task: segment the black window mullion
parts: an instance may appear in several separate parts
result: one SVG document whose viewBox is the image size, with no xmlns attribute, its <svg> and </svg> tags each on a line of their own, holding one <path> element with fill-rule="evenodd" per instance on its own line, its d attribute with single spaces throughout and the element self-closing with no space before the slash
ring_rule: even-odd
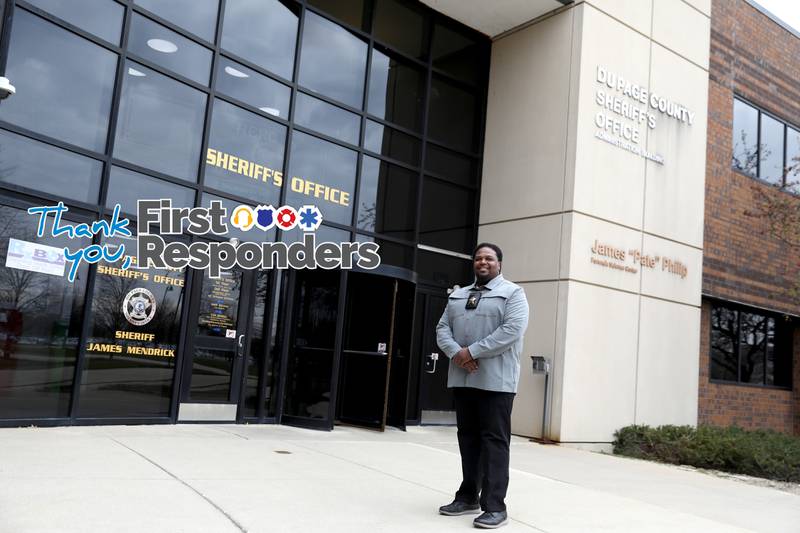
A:
<svg viewBox="0 0 800 533">
<path fill-rule="evenodd" d="M 768 328 L 769 316 L 765 315 L 764 320 L 763 327 L 764 331 L 763 333 L 764 337 L 762 361 L 763 361 L 762 366 L 763 369 L 762 374 L 762 384 L 765 385 L 767 384 L 767 354 L 769 341 L 768 332 Z"/>
<path fill-rule="evenodd" d="M 118 46 L 103 39 L 58 17 L 52 14 L 22 0 L 15 0 L 15 4 L 14 12 L 17 8 L 21 8 L 45 20 L 82 38 L 90 41 L 106 49 L 118 54 L 121 54 L 124 48 L 124 42 L 122 47 Z M 123 27 L 122 31 L 125 32 L 126 24 L 123 20 Z"/>
<path fill-rule="evenodd" d="M 220 56 L 219 47 L 215 47 L 212 58 L 210 83 L 209 88 L 201 145 L 198 173 L 198 184 L 201 192 L 205 190 L 204 184 L 206 167 L 205 163 L 210 133 L 213 107 L 215 98 L 218 64 Z M 217 23 L 217 34 L 220 36 L 224 21 L 224 14 L 225 0 L 221 0 L 219 8 Z M 197 201 L 197 205 L 201 205 L 202 201 L 202 195 L 198 195 Z"/>
<path fill-rule="evenodd" d="M 238 99 L 227 95 L 223 93 L 215 93 L 213 98 L 224 101 L 242 109 L 258 115 L 263 118 L 280 124 L 290 129 L 291 125 L 288 119 L 287 119 L 267 113 L 255 107 L 251 104 L 249 104 Z"/>
<path fill-rule="evenodd" d="M 123 160 L 110 157 L 110 165 L 122 168 L 164 181 L 184 187 L 197 190 L 199 187 L 197 183 L 190 182 L 164 173 Z"/>
<path fill-rule="evenodd" d="M 368 37 L 367 59 L 363 87 L 362 103 L 360 113 L 360 125 L 358 145 L 359 153 L 357 159 L 356 174 L 353 195 L 353 207 L 351 215 L 351 226 L 355 229 L 358 225 L 358 218 L 360 195 L 363 160 L 365 156 L 364 150 L 366 122 L 366 111 L 368 107 L 369 97 L 369 89 L 374 41 L 370 33 Z M 350 232 L 351 238 L 355 235 Z M 365 10 L 367 9 L 365 2 Z M 370 20 L 370 27 L 372 25 Z"/>
<path fill-rule="evenodd" d="M 166 77 L 204 93 L 209 94 L 211 90 L 208 86 L 199 83 L 149 60 L 128 51 L 125 54 L 126 59 L 133 61 Z M 214 76 L 212 64 L 212 78 Z"/>
<path fill-rule="evenodd" d="M 736 344 L 737 362 L 737 383 L 741 383 L 741 329 L 741 315 L 742 313 L 738 310 L 736 310 L 736 323 L 737 329 L 735 339 Z"/>
<path fill-rule="evenodd" d="M 788 156 L 788 142 L 789 128 L 787 123 L 783 123 L 784 134 L 783 135 L 783 156 L 782 175 L 781 179 L 782 187 L 787 187 L 788 174 L 789 174 L 787 170 L 789 165 Z"/>
<path fill-rule="evenodd" d="M 0 76 L 5 76 L 5 71 L 6 67 L 10 41 L 10 37 L 13 18 L 14 2 L 9 0 L 0 1 Z"/>
<path fill-rule="evenodd" d="M 425 166 L 427 154 L 428 136 L 428 126 L 430 110 L 430 98 L 432 82 L 432 55 L 431 51 L 432 45 L 433 17 L 428 16 L 425 23 L 426 24 L 423 34 L 423 39 L 427 46 L 426 54 L 427 60 L 425 67 L 425 88 L 423 101 L 422 132 L 422 144 L 420 152 L 420 169 L 418 175 L 415 228 L 413 234 L 415 243 L 419 242 L 424 186 Z M 419 252 L 418 247 L 414 244 L 413 249 L 412 266 L 415 273 L 418 268 L 418 262 Z"/>
<path fill-rule="evenodd" d="M 225 58 L 238 63 L 248 68 L 273 80 L 288 86 L 293 86 L 293 81 L 285 78 L 264 68 L 225 49 L 218 45 L 217 49 L 221 55 Z"/>
<path fill-rule="evenodd" d="M 173 31 L 197 44 L 207 48 L 215 48 L 214 43 L 209 42 L 204 39 L 166 19 L 144 8 L 138 4 L 132 3 L 130 5 L 134 12 Z M 222 10 L 218 14 L 218 23 L 222 16 Z"/>
<path fill-rule="evenodd" d="M 366 118 L 372 121 L 391 128 L 413 137 L 416 139 L 421 141 L 422 137 L 421 131 L 417 131 L 413 130 L 401 125 L 391 122 L 379 117 L 372 115 L 365 111 Z"/>
<path fill-rule="evenodd" d="M 71 144 L 49 136 L 35 132 L 15 124 L 0 120 L 0 129 L 15 133 L 19 135 L 30 139 L 48 144 L 64 150 L 99 161 L 104 162 L 108 159 L 104 153 L 97 152 L 75 145 Z"/>
<path fill-rule="evenodd" d="M 98 210 L 101 217 L 105 215 L 107 211 L 105 207 L 111 166 L 111 154 L 113 153 L 120 101 L 124 77 L 126 58 L 126 52 L 131 16 L 130 6 L 126 6 L 123 20 L 122 41 L 121 53 L 118 57 L 117 72 L 112 102 L 105 151 L 106 155 L 101 179 Z M 78 352 L 73 383 L 73 392 L 69 414 L 70 419 L 74 421 L 78 416 L 83 369 L 85 362 L 86 340 L 90 334 L 92 305 L 95 288 L 96 270 L 97 265 L 91 265 L 88 270 L 87 287 L 82 318 L 82 326 L 78 346 Z M 99 244 L 100 236 L 96 234 L 93 238 L 93 244 Z"/>
</svg>

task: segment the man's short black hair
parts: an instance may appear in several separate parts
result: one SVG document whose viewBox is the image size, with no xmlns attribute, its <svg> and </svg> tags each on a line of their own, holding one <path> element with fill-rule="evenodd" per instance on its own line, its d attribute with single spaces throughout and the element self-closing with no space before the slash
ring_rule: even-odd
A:
<svg viewBox="0 0 800 533">
<path fill-rule="evenodd" d="M 489 248 L 493 250 L 496 254 L 498 261 L 501 262 L 503 261 L 503 254 L 501 249 L 497 245 L 490 243 L 484 242 L 477 245 L 473 251 L 472 257 L 474 259 L 479 249 L 484 248 Z"/>
</svg>

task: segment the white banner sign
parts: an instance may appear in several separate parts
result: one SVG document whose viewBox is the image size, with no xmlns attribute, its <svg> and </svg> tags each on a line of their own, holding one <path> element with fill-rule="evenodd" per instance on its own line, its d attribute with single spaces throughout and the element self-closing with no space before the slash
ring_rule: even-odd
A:
<svg viewBox="0 0 800 533">
<path fill-rule="evenodd" d="M 66 266 L 63 249 L 36 243 L 9 238 L 8 251 L 5 266 L 35 272 L 59 276 L 63 276 Z"/>
</svg>

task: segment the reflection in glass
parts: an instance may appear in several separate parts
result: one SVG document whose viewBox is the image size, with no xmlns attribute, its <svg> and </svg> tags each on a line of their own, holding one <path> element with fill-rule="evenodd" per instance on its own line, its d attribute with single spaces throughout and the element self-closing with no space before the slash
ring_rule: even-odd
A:
<svg viewBox="0 0 800 533">
<path fill-rule="evenodd" d="M 324 242 L 333 242 L 337 243 L 346 242 L 350 242 L 350 232 L 336 228 L 331 227 L 323 224 L 314 232 L 315 236 L 315 243 L 318 244 Z M 281 241 L 288 243 L 299 242 L 303 240 L 304 234 L 302 228 L 298 227 L 288 231 L 281 231 Z"/>
<path fill-rule="evenodd" d="M 23 210 L 0 206 L 0 418 L 51 418 L 68 416 L 81 326 L 88 268 L 85 264 L 80 267 L 75 283 L 70 283 L 64 274 L 66 267 L 62 251 L 65 246 L 73 249 L 91 244 L 89 239 L 69 240 L 65 238 L 36 237 L 37 219 Z"/>
<path fill-rule="evenodd" d="M 298 19 L 298 9 L 293 2 L 274 0 L 226 0 L 221 47 L 286 79 L 292 79 L 292 75 L 295 53 Z"/>
<path fill-rule="evenodd" d="M 772 333 L 772 337 L 768 337 L 771 343 L 768 347 L 767 359 L 770 370 L 766 377 L 766 384 L 791 389 L 792 385 L 792 361 L 794 353 L 794 344 L 793 340 L 795 328 L 795 322 L 785 315 L 780 317 L 770 318 L 768 324 L 768 336 Z"/>
<path fill-rule="evenodd" d="M 247 231 L 235 228 L 229 223 L 227 223 L 228 231 L 224 239 L 237 238 L 242 242 L 254 242 L 275 241 L 277 229 L 272 228 L 266 232 L 255 227 Z M 241 202 L 236 201 L 207 193 L 203 193 L 201 207 L 210 207 L 211 201 L 219 201 L 227 211 L 229 217 L 238 205 L 242 205 Z M 255 207 L 254 203 L 249 203 L 250 207 Z"/>
<path fill-rule="evenodd" d="M 192 401 L 207 402 L 227 402 L 230 398 L 234 360 L 237 356 L 236 333 L 239 329 L 239 307 L 243 278 L 243 271 L 236 270 L 222 271 L 219 278 L 210 278 L 207 270 L 203 272 L 196 330 L 193 341 L 194 345 L 190 386 L 190 397 Z M 230 331 L 234 331 L 234 337 L 229 336 Z"/>
<path fill-rule="evenodd" d="M 290 179 L 286 200 L 286 204 L 299 206 L 307 204 L 316 205 L 322 213 L 324 220 L 350 225 L 352 214 L 352 197 L 355 181 L 357 158 L 356 152 L 294 130 L 292 141 L 292 150 L 289 173 Z"/>
<path fill-rule="evenodd" d="M 425 75 L 421 70 L 397 60 L 378 50 L 373 50 L 370 77 L 368 99 L 368 110 L 372 115 L 416 131 L 421 131 L 421 119 L 424 100 L 424 93 Z"/>
<path fill-rule="evenodd" d="M 269 293 L 269 271 L 260 270 L 255 272 L 256 278 L 256 290 L 250 328 L 251 332 L 249 350 L 247 355 L 245 381 L 244 402 L 241 408 L 243 417 L 257 417 L 257 408 L 259 388 L 259 380 L 265 361 L 266 328 L 265 315 L 268 308 L 267 301 Z M 267 379 L 268 397 L 270 395 L 274 382 L 268 374 Z M 274 362 L 271 357 L 267 368 L 272 368 Z"/>
<path fill-rule="evenodd" d="M 413 269 L 414 251 L 413 247 L 401 245 L 391 241 L 360 234 L 356 234 L 356 242 L 375 242 L 379 244 L 378 254 L 381 258 L 381 264 L 409 269 Z"/>
<path fill-rule="evenodd" d="M 759 178 L 770 183 L 778 185 L 783 185 L 784 136 L 784 125 L 780 122 L 767 115 L 762 113 L 760 126 L 761 130 L 760 135 L 761 154 L 759 158 Z"/>
<path fill-rule="evenodd" d="M 738 342 L 739 337 L 738 318 L 738 312 L 727 308 L 714 306 L 711 313 L 711 365 L 710 376 L 712 380 L 738 381 Z"/>
<path fill-rule="evenodd" d="M 262 203 L 272 204 L 277 207 L 281 186 L 284 180 L 282 172 L 285 145 L 286 127 L 253 113 L 221 100 L 215 100 L 210 134 L 206 156 L 205 185 Z"/>
<path fill-rule="evenodd" d="M 227 402 L 229 398 L 233 360 L 236 353 L 232 350 L 217 350 L 199 347 L 194 349 L 192 361 L 192 377 L 190 389 L 191 400 L 198 402 Z"/>
<path fill-rule="evenodd" d="M 419 166 L 420 158 L 421 143 L 418 139 L 394 129 L 373 121 L 367 119 L 364 143 L 365 149 L 387 157 L 408 163 L 415 166 Z"/>
<path fill-rule="evenodd" d="M 416 216 L 417 190 L 417 174 L 401 167 L 364 156 L 362 163 L 361 182 L 359 193 L 359 205 L 357 221 L 358 228 L 408 240 L 413 240 Z"/>
<path fill-rule="evenodd" d="M 331 386 L 333 355 L 335 341 L 339 286 L 339 271 L 304 270 L 298 271 L 295 293 L 292 341 L 290 345 L 286 383 L 286 402 L 283 409 L 286 415 L 322 419 L 327 418 L 331 399 Z"/>
<path fill-rule="evenodd" d="M 287 119 L 291 92 L 290 88 L 268 77 L 224 57 L 220 56 L 217 64 L 216 91 L 226 94 L 253 106 L 270 115 Z"/>
<path fill-rule="evenodd" d="M 117 55 L 25 11 L 19 8 L 15 13 L 12 28 L 6 76 L 13 81 L 17 91 L 14 97 L 4 100 L 0 108 L 0 119 L 87 149 L 101 152 L 105 149 L 113 89 L 117 63 Z"/>
<path fill-rule="evenodd" d="M 82 0 L 78 2 L 66 2 L 62 0 L 28 0 L 29 3 L 51 13 L 64 20 L 115 45 L 119 45 L 124 9 L 122 5 L 112 0 Z"/>
<path fill-rule="evenodd" d="M 475 241 L 473 225 L 475 221 L 475 192 L 429 177 L 424 180 L 419 233 L 419 242 L 437 248 L 470 254 Z"/>
<path fill-rule="evenodd" d="M 367 30 L 364 27 L 364 0 L 348 0 L 346 3 L 339 0 L 308 0 L 309 5 L 316 7 L 337 18 L 343 22 L 357 28 Z"/>
<path fill-rule="evenodd" d="M 479 69 L 481 65 L 481 47 L 476 41 L 443 25 L 437 23 L 434 28 L 431 53 L 433 66 L 455 77 L 471 83 L 476 83 L 480 75 Z"/>
<path fill-rule="evenodd" d="M 102 162 L 9 132 L 0 130 L 0 181 L 11 184 L 47 192 L 51 194 L 92 204 L 97 203 L 102 171 Z"/>
<path fill-rule="evenodd" d="M 162 18 L 184 28 L 207 41 L 213 42 L 216 29 L 217 16 L 219 0 L 136 0 L 134 2 Z"/>
<path fill-rule="evenodd" d="M 432 144 L 428 143 L 426 147 L 426 153 L 425 170 L 431 172 L 435 173 L 464 185 L 475 185 L 477 180 L 477 165 L 476 160 L 437 146 Z"/>
<path fill-rule="evenodd" d="M 238 270 L 223 270 L 218 278 L 209 278 L 208 270 L 204 270 L 198 314 L 198 321 L 195 335 L 226 338 L 226 329 L 236 329 L 238 317 L 239 300 L 242 282 L 242 272 Z"/>
<path fill-rule="evenodd" d="M 114 208 L 115 204 L 120 203 L 122 212 L 135 218 L 137 214 L 137 199 L 172 199 L 172 207 L 194 207 L 195 191 L 191 189 L 174 184 L 117 166 L 113 166 L 110 171 L 109 184 L 107 196 L 106 207 L 110 209 Z"/>
<path fill-rule="evenodd" d="M 776 355 L 776 342 L 775 338 L 776 334 L 776 326 L 775 319 L 769 316 L 766 320 L 766 327 L 765 350 L 766 352 L 764 374 L 765 372 L 765 379 L 764 383 L 768 385 L 775 385 Z"/>
<path fill-rule="evenodd" d="M 359 140 L 360 116 L 302 93 L 297 93 L 294 119 L 297 124 L 313 129 L 319 132 L 352 144 L 357 145 Z"/>
<path fill-rule="evenodd" d="M 212 55 L 211 50 L 201 46 L 171 30 L 146 18 L 134 12 L 129 35 L 128 47 L 131 52 L 201 84 L 208 85 L 209 79 Z"/>
<path fill-rule="evenodd" d="M 125 71 L 114 150 L 114 157 L 192 182 L 197 181 L 197 172 L 200 156 L 202 133 L 207 95 L 135 63 L 127 62 Z"/>
<path fill-rule="evenodd" d="M 442 254 L 425 250 L 418 250 L 417 270 L 421 279 L 442 287 L 451 287 L 456 284 L 464 286 L 470 283 L 474 280 L 474 275 L 472 271 L 472 264 L 470 260 Z"/>
<path fill-rule="evenodd" d="M 424 32 L 424 18 L 422 14 L 409 6 L 401 3 L 396 0 L 376 0 L 375 9 L 373 33 L 376 39 L 402 51 L 415 58 L 424 59 L 424 53 L 425 47 L 423 38 Z"/>
<path fill-rule="evenodd" d="M 764 368 L 765 346 L 765 326 L 766 316 L 740 311 L 740 381 L 746 383 L 764 384 Z"/>
<path fill-rule="evenodd" d="M 81 418 L 104 417 L 168 417 L 178 346 L 181 310 L 184 300 L 185 273 L 158 269 L 120 271 L 116 269 L 119 265 L 99 262 L 91 311 L 89 336 L 87 340 L 78 413 Z M 143 325 L 136 325 L 124 315 L 126 308 L 130 315 L 138 300 L 144 305 L 141 313 L 152 318 Z M 114 238 L 107 241 L 111 245 L 124 244 L 128 255 L 136 255 L 136 240 L 132 238 L 120 239 Z"/>
<path fill-rule="evenodd" d="M 432 139 L 441 141 L 462 150 L 471 151 L 475 150 L 476 139 L 477 101 L 476 97 L 471 93 L 434 77 L 432 80 L 428 124 L 428 132 Z"/>
<path fill-rule="evenodd" d="M 304 26 L 299 76 L 299 81 L 304 87 L 325 95 L 356 108 L 362 109 L 362 104 L 368 47 L 366 43 L 342 27 L 312 12 L 307 12 Z"/>
<path fill-rule="evenodd" d="M 755 177 L 758 166 L 758 110 L 739 100 L 734 99 L 733 136 L 733 168 L 748 175 Z"/>
<path fill-rule="evenodd" d="M 786 135 L 787 133 L 786 146 L 786 165 L 787 169 L 786 182 L 787 189 L 796 194 L 800 193 L 800 131 L 787 126 Z"/>
</svg>

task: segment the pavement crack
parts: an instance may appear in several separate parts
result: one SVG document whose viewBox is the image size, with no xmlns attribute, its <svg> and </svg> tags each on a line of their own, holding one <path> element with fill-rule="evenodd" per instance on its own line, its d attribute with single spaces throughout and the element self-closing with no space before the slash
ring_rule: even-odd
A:
<svg viewBox="0 0 800 533">
<path fill-rule="evenodd" d="M 223 428 L 217 427 L 211 427 L 210 429 L 225 433 L 231 435 L 232 435 L 245 440 L 251 440 L 246 436 L 242 435 L 236 432 L 228 430 Z"/>
<path fill-rule="evenodd" d="M 112 437 L 108 437 L 114 442 L 132 452 L 162 471 L 172 478 L 180 483 L 199 496 L 225 517 L 228 520 L 242 533 L 247 533 L 247 529 L 221 507 L 199 490 L 173 473 L 135 449 L 123 443 Z"/>
</svg>

